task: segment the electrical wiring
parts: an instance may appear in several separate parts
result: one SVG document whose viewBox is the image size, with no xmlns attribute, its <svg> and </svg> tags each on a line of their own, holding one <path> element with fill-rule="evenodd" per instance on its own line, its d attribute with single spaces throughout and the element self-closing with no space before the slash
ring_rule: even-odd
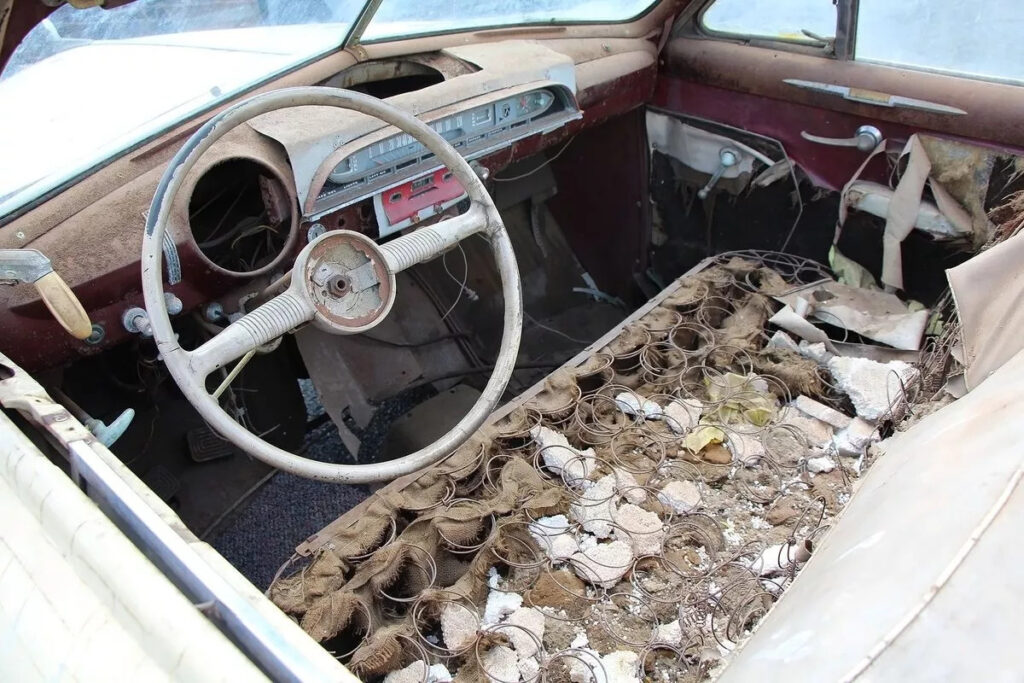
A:
<svg viewBox="0 0 1024 683">
<path fill-rule="evenodd" d="M 515 176 L 503 178 L 495 176 L 491 179 L 495 182 L 511 182 L 525 178 L 543 169 L 559 158 L 566 150 L 575 138 L 574 136 L 566 142 L 559 151 L 549 158 L 533 169 L 524 173 Z"/>
</svg>

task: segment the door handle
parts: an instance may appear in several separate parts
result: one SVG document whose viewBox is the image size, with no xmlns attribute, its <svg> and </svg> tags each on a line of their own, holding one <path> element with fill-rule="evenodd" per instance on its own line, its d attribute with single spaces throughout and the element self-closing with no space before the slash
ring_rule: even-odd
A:
<svg viewBox="0 0 1024 683">
<path fill-rule="evenodd" d="M 877 127 L 869 125 L 863 125 L 856 130 L 854 137 L 848 138 L 832 138 L 813 135 L 805 131 L 801 131 L 801 136 L 809 141 L 824 145 L 840 147 L 855 147 L 862 152 L 869 152 L 875 149 L 883 140 L 882 133 Z"/>
</svg>

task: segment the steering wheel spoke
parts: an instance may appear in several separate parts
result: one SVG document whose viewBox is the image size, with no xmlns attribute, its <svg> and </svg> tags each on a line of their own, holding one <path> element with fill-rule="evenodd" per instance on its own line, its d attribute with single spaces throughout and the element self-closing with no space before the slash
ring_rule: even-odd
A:
<svg viewBox="0 0 1024 683">
<path fill-rule="evenodd" d="M 313 319 L 314 309 L 302 296 L 289 289 L 235 321 L 213 338 L 189 353 L 189 366 L 198 379 L 203 380 L 213 371 L 274 340 L 301 325 Z"/>
<path fill-rule="evenodd" d="M 416 265 L 436 258 L 462 240 L 476 233 L 489 229 L 489 222 L 486 209 L 477 202 L 472 202 L 468 211 L 457 216 L 426 227 L 421 228 L 382 245 L 380 250 L 383 252 L 389 268 L 396 273 Z"/>
</svg>

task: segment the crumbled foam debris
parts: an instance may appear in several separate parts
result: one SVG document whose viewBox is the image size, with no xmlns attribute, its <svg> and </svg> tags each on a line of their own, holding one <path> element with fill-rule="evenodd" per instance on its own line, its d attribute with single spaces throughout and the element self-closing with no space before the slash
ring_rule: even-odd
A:
<svg viewBox="0 0 1024 683">
<path fill-rule="evenodd" d="M 627 573 L 634 559 L 634 554 L 629 544 L 619 540 L 608 543 L 599 544 L 588 550 L 575 554 L 571 559 L 572 565 L 575 572 L 580 578 L 592 584 L 608 588 L 613 586 Z"/>
<path fill-rule="evenodd" d="M 521 659 L 534 657 L 538 651 L 538 643 L 542 643 L 545 629 L 545 618 L 542 612 L 536 609 L 527 607 L 521 607 L 512 613 L 504 623 L 518 626 L 532 634 L 536 640 L 519 628 L 507 628 L 499 629 L 499 633 L 507 637 L 515 650 L 517 656 Z"/>
<path fill-rule="evenodd" d="M 436 664 L 428 667 L 422 660 L 418 660 L 403 669 L 389 673 L 384 679 L 384 683 L 423 683 L 425 672 L 427 683 L 450 683 L 453 679 L 451 674 L 443 664 Z"/>
<path fill-rule="evenodd" d="M 440 618 L 440 624 L 445 646 L 451 651 L 460 651 L 468 647 L 475 639 L 478 626 L 478 619 L 468 608 L 457 603 L 447 603 L 442 610 Z"/>
<path fill-rule="evenodd" d="M 571 683 L 607 683 L 608 680 L 601 662 L 601 656 L 595 650 L 583 646 L 577 648 L 578 652 L 573 653 L 573 657 L 569 659 L 569 671 Z"/>
<path fill-rule="evenodd" d="M 585 649 L 584 654 L 570 660 L 569 668 L 570 672 L 570 680 L 574 683 L 639 683 L 638 672 L 639 659 L 636 653 L 629 651 L 618 651 L 612 652 L 602 657 L 592 650 Z"/>
<path fill-rule="evenodd" d="M 832 427 L 836 430 L 841 430 L 847 428 L 852 421 L 852 418 L 830 407 L 804 395 L 800 395 L 792 402 L 792 406 L 809 416 L 824 422 Z"/>
<path fill-rule="evenodd" d="M 747 434 L 740 431 L 730 434 L 726 444 L 735 461 L 739 461 L 749 466 L 753 466 L 760 462 L 767 452 L 763 442 L 759 434 Z"/>
<path fill-rule="evenodd" d="M 685 481 L 673 480 L 666 484 L 658 494 L 659 501 L 668 506 L 678 513 L 685 514 L 700 506 L 702 498 L 699 487 L 693 481 Z"/>
<path fill-rule="evenodd" d="M 796 342 L 785 332 L 778 330 L 771 338 L 767 344 L 767 348 L 784 350 L 799 354 L 800 350 Z"/>
<path fill-rule="evenodd" d="M 493 589 L 497 589 L 500 583 L 501 577 L 496 568 L 497 567 L 491 566 L 488 572 L 488 584 L 489 588 Z"/>
<path fill-rule="evenodd" d="M 630 415 L 647 419 L 659 419 L 662 414 L 662 408 L 655 402 L 638 396 L 630 392 L 621 392 L 614 399 L 619 409 L 623 412 Z"/>
<path fill-rule="evenodd" d="M 513 592 L 504 592 L 496 590 L 491 590 L 488 596 L 483 617 L 481 621 L 482 625 L 486 626 L 499 623 L 502 619 L 521 607 L 523 600 L 522 596 Z"/>
<path fill-rule="evenodd" d="M 640 504 L 645 500 L 646 496 L 644 489 L 640 488 L 636 479 L 630 472 L 617 468 L 613 468 L 614 480 L 614 488 L 616 492 L 622 494 L 627 501 L 634 504 Z"/>
<path fill-rule="evenodd" d="M 826 473 L 834 470 L 836 466 L 835 462 L 828 456 L 819 456 L 817 457 L 809 458 L 807 462 L 807 470 L 814 474 Z"/>
<path fill-rule="evenodd" d="M 765 548 L 759 556 L 750 562 L 749 566 L 751 570 L 761 576 L 770 576 L 781 572 L 795 563 L 800 565 L 807 560 L 809 556 L 805 550 L 799 545 L 779 544 Z"/>
<path fill-rule="evenodd" d="M 663 644 L 676 646 L 681 644 L 683 637 L 682 629 L 678 619 L 668 623 L 658 626 L 654 638 L 654 643 L 659 644 Z"/>
<path fill-rule="evenodd" d="M 602 657 L 601 660 L 608 683 L 640 683 L 638 676 L 638 654 L 631 651 L 616 651 Z"/>
<path fill-rule="evenodd" d="M 521 658 L 518 663 L 519 672 L 523 681 L 535 681 L 540 679 L 540 664 L 536 658 Z"/>
<path fill-rule="evenodd" d="M 815 418 L 810 417 L 799 411 L 787 411 L 782 424 L 787 425 L 798 431 L 806 438 L 808 446 L 813 449 L 823 449 L 831 443 L 835 432 L 831 426 Z M 794 454 L 798 459 L 801 454 Z"/>
<path fill-rule="evenodd" d="M 861 456 L 870 444 L 881 439 L 875 425 L 859 417 L 855 417 L 847 428 L 836 434 L 834 440 L 837 451 L 842 455 L 853 457 Z"/>
<path fill-rule="evenodd" d="M 841 357 L 837 356 L 828 361 L 828 368 L 834 379 L 837 387 L 849 396 L 858 415 L 867 421 L 877 421 L 888 413 L 891 405 L 898 405 L 903 399 L 903 387 L 910 384 L 919 375 L 918 370 L 911 365 L 901 361 L 881 363 L 865 358 Z"/>
<path fill-rule="evenodd" d="M 584 534 L 580 539 L 579 544 L 580 552 L 586 553 L 596 548 L 599 543 L 597 537 L 589 534 Z"/>
<path fill-rule="evenodd" d="M 824 366 L 835 356 L 828 350 L 823 342 L 810 343 L 805 340 L 801 340 L 798 347 L 799 353 L 805 357 L 814 361 L 820 365 Z"/>
<path fill-rule="evenodd" d="M 773 525 L 766 520 L 758 516 L 754 515 L 750 519 L 750 525 L 752 529 L 759 530 L 767 530 L 773 528 Z"/>
<path fill-rule="evenodd" d="M 727 519 L 722 526 L 723 537 L 729 545 L 737 545 L 741 544 L 743 540 L 741 535 L 736 531 L 734 522 L 730 519 Z"/>
<path fill-rule="evenodd" d="M 587 648 L 589 645 L 589 640 L 585 630 L 579 630 L 570 644 L 570 648 Z"/>
<path fill-rule="evenodd" d="M 510 681 L 518 681 L 520 676 L 519 661 L 514 651 L 506 646 L 498 645 L 487 652 L 482 659 L 483 670 L 489 681 L 497 683 L 506 683 Z"/>
<path fill-rule="evenodd" d="M 541 451 L 545 465 L 557 475 L 561 475 L 565 469 L 564 478 L 567 483 L 576 486 L 582 485 L 594 471 L 597 467 L 596 455 L 593 448 L 580 450 L 570 445 L 567 438 L 562 434 L 545 426 L 537 426 L 532 429 L 531 433 Z"/>
<path fill-rule="evenodd" d="M 665 534 L 663 523 L 657 514 L 643 509 L 635 505 L 628 503 L 618 508 L 615 514 L 616 527 L 612 530 L 615 538 L 628 543 L 636 556 L 656 555 L 662 552 Z"/>
<path fill-rule="evenodd" d="M 672 431 L 678 434 L 686 434 L 698 424 L 703 411 L 702 402 L 691 399 L 680 399 L 671 402 L 664 409 L 664 419 Z"/>
<path fill-rule="evenodd" d="M 606 475 L 585 490 L 579 500 L 570 507 L 570 515 L 576 521 L 580 523 L 586 532 L 593 534 L 599 538 L 608 538 L 611 534 L 612 528 L 610 524 L 614 517 L 615 501 L 616 496 L 614 475 Z"/>
<path fill-rule="evenodd" d="M 433 664 L 428 669 L 428 683 L 451 683 L 453 676 L 443 664 Z"/>
<path fill-rule="evenodd" d="M 579 550 L 578 544 L 574 534 L 569 528 L 569 522 L 565 515 L 557 515 L 549 517 L 542 517 L 529 525 L 529 531 L 531 535 L 545 551 L 549 558 L 555 562 L 564 561 Z"/>
</svg>

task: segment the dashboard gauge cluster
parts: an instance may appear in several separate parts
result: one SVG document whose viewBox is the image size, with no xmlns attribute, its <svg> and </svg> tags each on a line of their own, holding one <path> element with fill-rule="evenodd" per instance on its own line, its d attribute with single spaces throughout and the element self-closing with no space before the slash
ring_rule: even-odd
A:
<svg viewBox="0 0 1024 683">
<path fill-rule="evenodd" d="M 434 120 L 428 124 L 465 157 L 470 159 L 489 153 L 514 141 L 537 133 L 552 130 L 582 116 L 572 97 L 567 91 L 552 87 L 527 91 Z M 400 133 L 359 148 L 335 166 L 315 201 L 314 212 L 318 215 L 370 196 L 381 190 L 435 170 L 439 167 L 432 153 L 409 134 Z"/>
</svg>

